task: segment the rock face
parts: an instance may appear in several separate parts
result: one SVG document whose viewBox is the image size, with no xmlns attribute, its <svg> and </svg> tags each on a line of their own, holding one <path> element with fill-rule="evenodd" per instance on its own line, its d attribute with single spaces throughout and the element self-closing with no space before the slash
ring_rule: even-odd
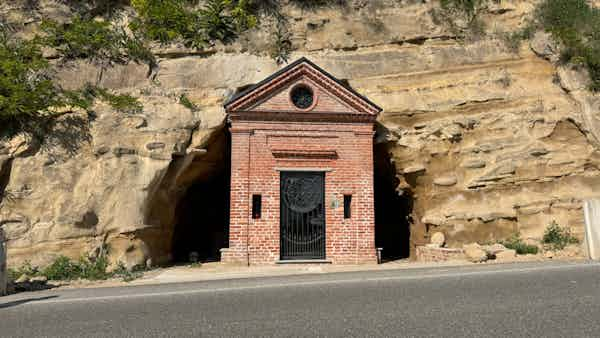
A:
<svg viewBox="0 0 600 338">
<path fill-rule="evenodd" d="M 445 243 L 445 238 L 444 234 L 440 232 L 437 232 L 433 234 L 430 241 L 431 243 L 432 244 L 438 247 L 443 247 Z"/>
<path fill-rule="evenodd" d="M 291 26 L 294 51 L 289 59 L 306 56 L 384 108 L 376 137 L 379 147 L 384 147 L 394 165 L 398 192 L 411 199 L 411 215 L 397 215 L 413 219 L 410 230 L 411 255 L 417 245 L 426 245 L 430 231 L 443 231 L 448 247 L 460 247 L 463 243 L 493 241 L 520 231 L 524 238 L 541 238 L 546 225 L 552 220 L 569 227 L 581 238 L 583 229 L 582 200 L 600 193 L 600 97 L 585 91 L 585 78 L 578 70 L 554 65 L 556 50 L 549 37 L 541 34 L 514 52 L 494 36 L 493 26 L 515 31 L 532 10 L 534 1 L 503 1 L 484 18 L 490 30 L 489 37 L 474 41 L 460 42 L 442 26 L 434 24 L 429 13 L 436 2 L 383 0 L 379 1 L 352 1 L 347 9 L 328 8 L 307 12 L 292 6 L 284 7 Z M 139 97 L 145 107 L 140 114 L 121 114 L 98 102 L 94 117 L 86 114 L 66 114 L 43 144 L 34 144 L 18 137 L 0 144 L 0 224 L 6 232 L 9 264 L 17 265 L 28 259 L 34 264 L 44 264 L 61 254 L 76 258 L 106 243 L 111 247 L 111 260 L 143 265 L 150 257 L 154 265 L 170 260 L 178 202 L 189 186 L 226 169 L 223 101 L 239 88 L 258 82 L 279 68 L 267 54 L 272 38 L 264 29 L 256 29 L 240 37 L 233 45 L 213 47 L 201 55 L 182 48 L 156 49 L 160 65 L 149 78 L 146 65 L 118 65 L 104 70 L 85 62 L 74 62 L 60 67 L 57 76 L 66 87 L 77 87 L 94 78 L 102 86 Z M 42 1 L 37 13 L 16 2 L 0 4 L 0 12 L 15 22 L 37 23 L 44 16 L 63 17 L 69 13 L 59 2 Z M 194 112 L 177 102 L 182 93 L 200 108 Z M 205 226 L 201 216 L 197 226 Z"/>
<path fill-rule="evenodd" d="M 488 257 L 487 253 L 482 247 L 475 243 L 471 243 L 473 244 L 464 245 L 463 248 L 466 259 L 472 262 L 477 263 L 483 262 L 487 261 Z"/>
<path fill-rule="evenodd" d="M 0 296 L 2 296 L 6 294 L 7 290 L 7 270 L 6 255 L 6 251 L 4 243 L 4 238 L 2 229 L 0 227 Z"/>
</svg>

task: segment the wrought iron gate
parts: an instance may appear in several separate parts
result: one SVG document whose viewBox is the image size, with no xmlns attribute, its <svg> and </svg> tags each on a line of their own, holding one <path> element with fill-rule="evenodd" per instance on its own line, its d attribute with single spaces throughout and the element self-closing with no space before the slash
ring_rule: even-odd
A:
<svg viewBox="0 0 600 338">
<path fill-rule="evenodd" d="M 282 260 L 305 259 L 325 259 L 325 216 L 324 193 L 324 173 L 314 172 L 281 172 L 280 208 L 280 252 Z"/>
</svg>

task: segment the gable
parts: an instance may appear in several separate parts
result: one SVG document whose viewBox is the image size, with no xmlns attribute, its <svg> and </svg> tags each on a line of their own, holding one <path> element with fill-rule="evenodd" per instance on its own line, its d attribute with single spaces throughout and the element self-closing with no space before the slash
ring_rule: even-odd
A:
<svg viewBox="0 0 600 338">
<path fill-rule="evenodd" d="M 225 109 L 231 118 L 267 118 L 272 115 L 288 118 L 310 118 L 311 116 L 321 118 L 332 117 L 348 119 L 374 120 L 381 109 L 370 101 L 347 86 L 305 58 L 302 58 L 282 69 L 244 92 L 237 95 L 225 104 Z"/>
<path fill-rule="evenodd" d="M 359 114 L 359 111 L 339 98 L 334 96 L 325 88 L 308 78 L 301 77 L 290 83 L 244 109 L 245 110 L 256 112 L 294 112 L 303 113 L 320 112 L 343 113 L 348 113 Z M 304 86 L 313 90 L 314 105 L 309 109 L 300 109 L 293 104 L 291 97 L 292 91 L 299 86 Z"/>
</svg>

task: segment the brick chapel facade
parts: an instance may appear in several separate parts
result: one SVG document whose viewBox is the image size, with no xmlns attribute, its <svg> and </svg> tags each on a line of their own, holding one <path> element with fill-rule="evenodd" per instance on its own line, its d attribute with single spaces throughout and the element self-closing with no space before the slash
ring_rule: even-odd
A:
<svg viewBox="0 0 600 338">
<path fill-rule="evenodd" d="M 231 176 L 229 238 L 229 247 L 221 250 L 221 261 L 246 264 L 266 264 L 290 262 L 324 262 L 338 264 L 376 263 L 374 205 L 374 171 L 373 151 L 374 121 L 382 109 L 303 57 L 229 100 L 225 105 L 230 124 L 231 140 Z"/>
</svg>

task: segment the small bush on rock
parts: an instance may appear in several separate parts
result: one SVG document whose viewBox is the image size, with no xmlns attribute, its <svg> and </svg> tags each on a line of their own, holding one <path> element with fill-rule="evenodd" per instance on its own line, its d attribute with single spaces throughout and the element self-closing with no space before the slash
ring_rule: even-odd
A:
<svg viewBox="0 0 600 338">
<path fill-rule="evenodd" d="M 70 23 L 61 24 L 51 20 L 43 21 L 41 27 L 45 34 L 43 44 L 53 47 L 66 59 L 86 59 L 92 61 L 102 61 L 110 63 L 124 63 L 131 61 L 148 64 L 152 66 L 156 64 L 155 58 L 140 40 L 129 36 L 123 31 L 111 26 L 109 22 L 83 18 L 76 16 Z"/>
<path fill-rule="evenodd" d="M 552 250 L 560 250 L 564 249 L 567 245 L 571 244 L 575 244 L 579 243 L 579 240 L 573 236 L 568 228 L 564 228 L 559 226 L 554 220 L 548 226 L 545 231 L 543 238 L 543 243 L 548 245 Z"/>
<path fill-rule="evenodd" d="M 164 44 L 180 40 L 188 47 L 199 48 L 204 48 L 213 41 L 218 40 L 224 42 L 229 42 L 241 32 L 255 26 L 257 22 L 256 16 L 252 12 L 252 7 L 248 0 L 208 0 L 201 8 L 196 9 L 197 1 L 183 0 L 132 0 L 132 5 L 137 13 L 137 18 L 129 25 L 133 31 L 149 40 L 157 41 Z"/>
<path fill-rule="evenodd" d="M 68 280 L 77 279 L 81 277 L 82 271 L 80 265 L 75 262 L 71 261 L 68 257 L 64 256 L 59 256 L 58 258 L 43 270 L 41 274 L 45 276 L 50 280 Z"/>
<path fill-rule="evenodd" d="M 539 250 L 538 246 L 528 244 L 523 241 L 520 235 L 518 233 L 505 240 L 498 242 L 503 245 L 509 249 L 514 249 L 519 255 L 532 254 L 537 254 Z"/>
<path fill-rule="evenodd" d="M 545 30 L 551 33 L 554 38 L 562 44 L 562 51 L 561 56 L 563 61 L 583 65 L 588 69 L 592 82 L 590 89 L 596 91 L 600 91 L 600 9 L 592 7 L 587 0 L 545 0 L 538 7 L 536 13 L 536 20 L 538 25 Z"/>
</svg>

